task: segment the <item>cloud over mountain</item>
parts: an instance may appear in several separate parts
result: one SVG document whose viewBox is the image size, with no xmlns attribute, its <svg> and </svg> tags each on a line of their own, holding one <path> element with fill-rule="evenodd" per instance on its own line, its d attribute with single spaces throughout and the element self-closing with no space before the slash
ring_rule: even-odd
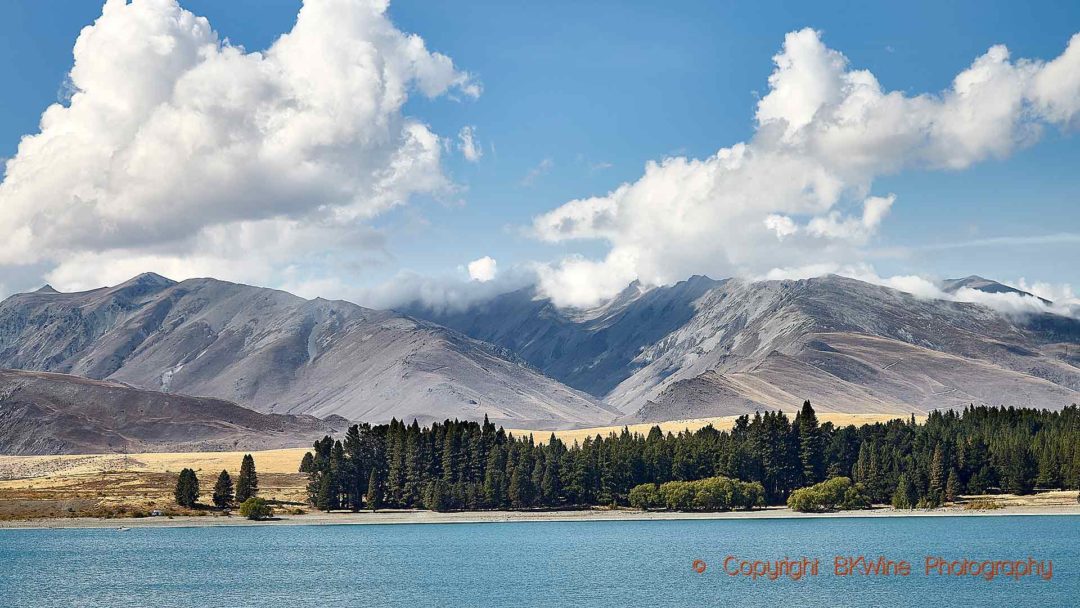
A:
<svg viewBox="0 0 1080 608">
<path fill-rule="evenodd" d="M 872 72 L 854 68 L 843 54 L 824 45 L 818 31 L 805 29 L 787 34 L 769 81 L 769 90 L 758 103 L 754 138 L 725 148 L 705 159 L 676 157 L 648 163 L 643 176 L 602 196 L 574 200 L 533 219 L 533 233 L 549 243 L 588 238 L 608 243 L 610 249 L 602 259 L 571 257 L 540 270 L 542 290 L 560 305 L 591 305 L 613 294 L 637 278 L 648 284 L 668 284 L 692 274 L 757 276 L 777 268 L 806 267 L 829 269 L 859 260 L 858 249 L 872 238 L 895 202 L 892 194 L 871 194 L 875 177 L 909 169 L 962 169 L 982 160 L 1004 157 L 1017 148 L 1036 142 L 1046 125 L 1072 129 L 1080 118 L 1080 34 L 1073 36 L 1063 54 L 1049 62 L 1011 58 L 1006 46 L 994 46 L 953 79 L 952 87 L 940 93 L 912 95 L 884 90 Z"/>
<path fill-rule="evenodd" d="M 486 256 L 472 261 L 466 266 L 471 280 L 482 282 L 492 281 L 497 275 L 497 261 L 489 256 Z"/>
<path fill-rule="evenodd" d="M 263 52 L 249 52 L 221 37 L 207 20 L 181 8 L 175 0 L 107 0 L 99 18 L 79 34 L 69 77 L 70 101 L 52 105 L 42 113 L 39 132 L 23 138 L 14 157 L 8 160 L 0 192 L 0 232 L 8 237 L 0 244 L 0 266 L 37 264 L 51 270 L 48 278 L 68 288 L 98 286 L 151 267 L 180 277 L 205 274 L 281 283 L 277 273 L 335 253 L 337 264 L 382 246 L 381 237 L 366 221 L 420 193 L 439 195 L 452 187 L 441 167 L 442 140 L 422 122 L 401 112 L 410 95 L 476 97 L 480 86 L 446 56 L 427 49 L 422 38 L 399 31 L 386 15 L 386 0 L 305 0 L 293 28 Z"/>
</svg>

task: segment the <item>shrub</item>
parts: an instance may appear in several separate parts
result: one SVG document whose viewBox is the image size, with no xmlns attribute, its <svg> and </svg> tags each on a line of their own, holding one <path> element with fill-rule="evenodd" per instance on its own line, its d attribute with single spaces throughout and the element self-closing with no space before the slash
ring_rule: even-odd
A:
<svg viewBox="0 0 1080 608">
<path fill-rule="evenodd" d="M 964 510 L 973 510 L 977 511 L 986 510 L 994 510 L 1003 508 L 1000 503 L 990 500 L 975 500 L 964 505 Z"/>
<path fill-rule="evenodd" d="M 646 510 L 651 509 L 662 508 L 663 504 L 656 484 L 647 483 L 638 485 L 631 489 L 628 495 L 628 499 L 631 506 L 637 508 Z"/>
<path fill-rule="evenodd" d="M 764 487 L 761 483 L 756 481 L 749 483 L 744 483 L 739 487 L 743 491 L 741 504 L 743 508 L 747 510 L 758 507 L 764 507 L 766 504 Z"/>
<path fill-rule="evenodd" d="M 659 492 L 662 500 L 665 507 L 671 510 L 683 510 L 687 511 L 692 509 L 695 496 L 694 490 L 690 482 L 678 481 L 672 481 L 659 485 Z"/>
<path fill-rule="evenodd" d="M 871 506 L 871 502 L 868 496 L 866 495 L 865 490 L 861 483 L 855 483 L 848 487 L 845 493 L 843 502 L 841 503 L 843 509 L 869 509 Z"/>
<path fill-rule="evenodd" d="M 266 500 L 258 497 L 250 497 L 240 505 L 240 515 L 252 520 L 260 520 L 272 517 L 273 513 L 272 507 L 268 504 Z"/>
<path fill-rule="evenodd" d="M 693 502 L 694 510 L 705 511 L 728 510 L 734 503 L 734 485 L 731 479 L 724 477 L 715 477 L 692 482 L 696 493 Z"/>
<path fill-rule="evenodd" d="M 866 496 L 861 484 L 853 484 L 848 477 L 834 477 L 820 483 L 793 491 L 787 502 L 787 506 L 793 510 L 801 512 L 821 512 L 839 509 L 863 509 L 869 507 L 870 501 Z"/>
<path fill-rule="evenodd" d="M 750 509 L 764 505 L 764 488 L 759 482 L 749 483 L 721 476 L 692 481 L 674 481 L 665 483 L 658 486 L 654 484 L 642 484 L 635 487 L 629 492 L 629 501 L 632 506 L 645 509 L 664 508 L 682 511 L 723 511 L 735 509 Z"/>
</svg>

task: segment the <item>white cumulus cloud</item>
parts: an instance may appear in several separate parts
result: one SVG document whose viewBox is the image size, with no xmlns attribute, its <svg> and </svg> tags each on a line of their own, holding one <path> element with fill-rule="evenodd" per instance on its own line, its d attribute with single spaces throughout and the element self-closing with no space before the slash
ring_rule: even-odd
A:
<svg viewBox="0 0 1080 608">
<path fill-rule="evenodd" d="M 497 264 L 496 260 L 488 256 L 474 260 L 468 263 L 467 268 L 470 279 L 479 282 L 486 282 L 491 281 L 496 277 L 497 271 Z"/>
<path fill-rule="evenodd" d="M 536 283 L 536 276 L 530 267 L 511 267 L 500 272 L 490 281 L 465 280 L 463 276 L 427 276 L 409 271 L 400 272 L 391 280 L 372 287 L 353 289 L 349 292 L 349 299 L 365 306 L 383 309 L 404 306 L 418 306 L 438 312 L 467 310 L 472 305 L 489 300 L 497 295 L 528 287 Z"/>
<path fill-rule="evenodd" d="M 152 268 L 176 278 L 202 274 L 270 283 L 282 267 L 306 264 L 335 250 L 342 258 L 381 246 L 380 238 L 364 222 L 420 193 L 438 195 L 453 188 L 441 169 L 442 139 L 420 121 L 401 112 L 410 94 L 478 96 L 480 86 L 447 56 L 428 50 L 422 38 L 399 31 L 387 17 L 387 0 L 305 0 L 292 29 L 263 52 L 250 52 L 221 38 L 208 21 L 181 8 L 175 0 L 108 0 L 95 24 L 85 27 L 75 42 L 69 101 L 52 105 L 42 113 L 39 132 L 24 137 L 6 166 L 0 190 L 0 234 L 0 266 L 43 264 L 51 268 L 48 277 L 62 288 L 94 286 Z"/>
<path fill-rule="evenodd" d="M 1071 285 L 1067 283 L 1061 284 L 1056 284 L 1040 281 L 1029 281 L 1022 277 L 1016 281 L 1016 288 L 1053 302 L 1071 305 L 1080 305 L 1080 297 L 1074 291 Z"/>
<path fill-rule="evenodd" d="M 571 201 L 533 219 L 532 233 L 550 243 L 586 238 L 607 243 L 609 252 L 599 260 L 573 256 L 540 270 L 541 288 L 560 305 L 589 306 L 618 292 L 628 280 L 639 279 L 647 285 L 669 284 L 693 274 L 759 276 L 791 266 L 829 268 L 858 261 L 861 248 L 877 234 L 896 197 L 871 193 L 875 177 L 908 169 L 962 169 L 987 158 L 999 158 L 1036 141 L 1047 124 L 1065 128 L 1076 126 L 1080 112 L 1080 35 L 1072 37 L 1062 55 L 1047 63 L 1036 60 L 1013 60 L 1005 46 L 994 46 L 955 77 L 950 87 L 942 92 L 913 95 L 884 89 L 871 72 L 854 68 L 843 54 L 826 46 L 816 30 L 805 29 L 787 34 L 769 80 L 769 90 L 758 103 L 756 132 L 750 141 L 731 145 L 704 159 L 674 157 L 648 163 L 639 180 L 623 184 L 605 195 Z"/>
</svg>

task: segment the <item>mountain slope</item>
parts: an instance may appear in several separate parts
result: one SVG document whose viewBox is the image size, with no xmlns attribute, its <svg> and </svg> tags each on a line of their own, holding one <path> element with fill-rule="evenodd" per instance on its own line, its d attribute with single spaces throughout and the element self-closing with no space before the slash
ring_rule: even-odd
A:
<svg viewBox="0 0 1080 608">
<path fill-rule="evenodd" d="M 227 399 L 263 412 L 335 414 L 354 420 L 384 422 L 393 417 L 425 421 L 448 418 L 481 419 L 486 413 L 493 422 L 528 428 L 547 429 L 608 423 L 617 412 L 536 372 L 501 350 L 433 324 L 389 312 L 366 309 L 347 302 L 303 299 L 284 292 L 206 279 L 194 279 L 178 283 L 148 273 L 111 288 L 68 294 L 46 291 L 15 295 L 0 303 L 0 366 L 67 373 L 91 378 L 116 380 L 147 389 Z"/>
<path fill-rule="evenodd" d="M 693 281 L 647 291 L 634 287 L 635 297 L 616 297 L 611 323 L 594 327 L 588 312 L 556 310 L 547 300 L 515 294 L 454 314 L 429 317 L 511 349 L 569 385 L 592 392 L 625 413 L 625 420 L 664 420 L 745 413 L 766 408 L 791 408 L 809 397 L 820 411 L 898 413 L 964 406 L 973 403 L 1061 407 L 1080 400 L 1080 361 L 1069 347 L 1080 342 L 1080 321 L 1050 313 L 1009 317 L 977 304 L 917 298 L 904 292 L 841 277 L 831 276 L 801 281 L 721 282 L 700 278 L 692 290 Z M 591 366 L 590 339 L 609 344 L 612 327 L 615 335 L 631 337 L 619 343 L 619 364 L 606 369 Z M 1012 288 L 976 277 L 950 282 L 948 289 L 987 289 L 999 294 Z M 549 364 L 544 357 L 556 351 L 563 361 Z M 648 306 L 646 302 L 664 302 L 663 307 Z"/>
<path fill-rule="evenodd" d="M 832 276 L 809 280 L 749 283 L 732 281 L 698 300 L 699 315 L 641 355 L 649 363 L 608 395 L 609 402 L 632 414 L 644 403 L 647 417 L 665 417 L 656 404 L 686 402 L 680 382 L 708 373 L 734 379 L 752 378 L 798 397 L 810 398 L 825 411 L 921 411 L 980 403 L 1058 407 L 1080 400 L 1080 368 L 1054 355 L 1053 346 L 1017 322 L 980 305 L 916 298 L 910 294 L 845 278 Z M 736 413 L 750 409 L 718 392 L 708 412 Z M 754 404 L 770 405 L 769 400 L 750 395 Z"/>
<path fill-rule="evenodd" d="M 501 295 L 463 311 L 433 311 L 418 305 L 403 308 L 408 314 L 427 319 L 471 336 L 509 349 L 549 376 L 600 399 L 642 367 L 638 357 L 641 351 L 687 323 L 695 314 L 694 301 L 723 282 L 696 276 L 670 287 L 646 290 L 635 282 L 605 305 L 585 310 L 561 309 L 539 295 L 532 287 Z"/>
<path fill-rule="evenodd" d="M 119 383 L 91 380 L 68 375 L 0 369 L 0 454 L 40 454 L 263 449 L 304 446 L 328 433 L 339 432 L 346 426 L 344 419 L 325 421 L 309 416 L 262 414 L 223 400 L 175 395 L 137 389 Z"/>
</svg>

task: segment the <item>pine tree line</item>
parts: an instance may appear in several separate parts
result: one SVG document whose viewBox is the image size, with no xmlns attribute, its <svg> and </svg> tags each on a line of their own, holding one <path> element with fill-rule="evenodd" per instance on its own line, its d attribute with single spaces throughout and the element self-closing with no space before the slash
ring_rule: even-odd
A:
<svg viewBox="0 0 1080 608">
<path fill-rule="evenodd" d="M 227 470 L 222 470 L 216 480 L 212 495 L 212 501 L 215 506 L 223 508 L 234 502 L 243 504 L 247 499 L 256 497 L 258 493 L 258 480 L 253 457 L 249 453 L 243 457 L 240 472 L 234 489 L 233 481 Z M 198 501 L 200 490 L 199 482 L 195 470 L 186 467 L 180 472 L 174 492 L 175 499 L 180 506 L 189 507 L 195 507 Z"/>
<path fill-rule="evenodd" d="M 657 425 L 646 435 L 624 431 L 589 438 L 568 447 L 553 434 L 545 444 L 537 444 L 531 435 L 516 438 L 491 424 L 451 420 L 425 427 L 394 420 L 384 425 L 361 424 L 349 428 L 343 440 L 324 437 L 304 457 L 299 470 L 309 474 L 308 499 L 321 510 L 376 508 L 428 508 L 433 510 L 558 508 L 629 504 L 629 493 L 635 486 L 721 477 L 760 484 L 767 504 L 783 504 L 793 490 L 836 477 L 848 477 L 861 485 L 870 500 L 905 508 L 936 505 L 962 494 L 1004 491 L 1029 494 L 1035 487 L 1080 488 L 1080 408 L 1074 405 L 1058 411 L 970 406 L 961 412 L 933 412 L 924 424 L 916 424 L 914 418 L 854 427 L 819 423 L 808 401 L 792 421 L 780 411 L 740 416 L 730 432 L 708 426 L 694 432 L 663 433 Z"/>
</svg>

